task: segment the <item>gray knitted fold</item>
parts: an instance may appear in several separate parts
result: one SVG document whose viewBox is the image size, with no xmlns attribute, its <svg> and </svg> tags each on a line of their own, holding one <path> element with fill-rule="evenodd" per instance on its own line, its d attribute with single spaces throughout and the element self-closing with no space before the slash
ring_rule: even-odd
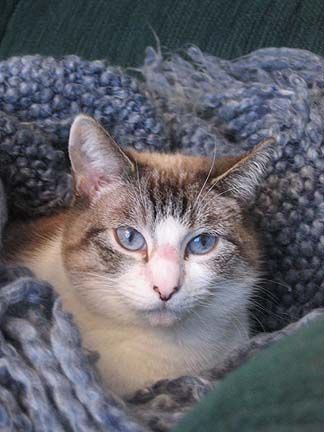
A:
<svg viewBox="0 0 324 432">
<path fill-rule="evenodd" d="M 74 56 L 58 59 L 35 56 L 16 57 L 0 62 L 0 173 L 6 192 L 0 186 L 0 231 L 7 219 L 5 200 L 9 208 L 9 216 L 48 214 L 70 203 L 72 193 L 67 154 L 67 143 L 69 128 L 76 114 L 82 112 L 92 115 L 108 129 L 122 146 L 131 146 L 139 150 L 180 151 L 186 153 L 221 156 L 240 153 L 251 148 L 263 138 L 273 136 L 277 141 L 277 149 L 274 162 L 251 210 L 264 241 L 266 270 L 263 285 L 252 314 L 264 329 L 273 331 L 297 320 L 313 309 L 324 306 L 324 147 L 322 143 L 322 120 L 324 108 L 324 62 L 321 57 L 306 51 L 281 48 L 262 49 L 236 60 L 226 61 L 204 54 L 197 48 L 193 47 L 164 59 L 152 49 L 148 49 L 145 63 L 136 78 L 104 61 L 86 61 Z M 183 412 L 210 389 L 219 373 L 162 382 L 138 393 L 125 404 L 101 388 L 92 359 L 81 350 L 79 335 L 68 314 L 63 311 L 51 287 L 34 279 L 27 269 L 9 269 L 2 265 L 0 269 L 0 363 L 0 426 L 8 430 L 73 431 L 92 430 L 127 431 L 144 430 L 143 423 L 156 430 L 167 430 Z M 263 337 L 260 349 L 276 338 L 281 331 Z M 249 346 L 240 357 L 249 358 Z"/>
</svg>

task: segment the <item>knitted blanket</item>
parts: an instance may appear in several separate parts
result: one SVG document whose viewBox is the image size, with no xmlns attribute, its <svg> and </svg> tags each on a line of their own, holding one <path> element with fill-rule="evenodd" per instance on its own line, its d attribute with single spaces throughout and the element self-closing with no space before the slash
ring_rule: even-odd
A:
<svg viewBox="0 0 324 432">
<path fill-rule="evenodd" d="M 16 57 L 0 62 L 0 173 L 6 192 L 0 187 L 0 231 L 7 217 L 5 200 L 8 204 L 9 217 L 45 214 L 70 204 L 72 193 L 67 154 L 67 140 L 69 127 L 75 115 L 82 111 L 95 117 L 113 134 L 121 145 L 143 150 L 176 151 L 217 156 L 239 153 L 252 147 L 265 136 L 275 136 L 278 144 L 274 162 L 256 201 L 251 204 L 251 210 L 264 241 L 266 274 L 251 314 L 263 329 L 274 332 L 255 336 L 247 346 L 241 347 L 223 364 L 196 377 L 185 377 L 170 381 L 166 380 L 139 392 L 126 401 L 121 401 L 101 386 L 95 368 L 93 355 L 82 350 L 80 337 L 69 314 L 63 311 L 53 289 L 45 283 L 35 280 L 28 269 L 0 267 L 0 365 L 0 425 L 8 430 L 41 431 L 102 431 L 166 430 L 219 379 L 254 353 L 313 318 L 323 314 L 321 308 L 281 331 L 284 326 L 299 319 L 315 308 L 324 306 L 324 206 L 323 197 L 324 175 L 324 147 L 322 143 L 322 122 L 324 107 L 324 62 L 322 58 L 306 51 L 287 49 L 263 49 L 239 59 L 227 62 L 202 53 L 196 48 L 163 59 L 159 52 L 148 49 L 144 67 L 129 74 L 102 61 L 84 61 L 72 55 L 59 60 L 37 56 Z"/>
</svg>

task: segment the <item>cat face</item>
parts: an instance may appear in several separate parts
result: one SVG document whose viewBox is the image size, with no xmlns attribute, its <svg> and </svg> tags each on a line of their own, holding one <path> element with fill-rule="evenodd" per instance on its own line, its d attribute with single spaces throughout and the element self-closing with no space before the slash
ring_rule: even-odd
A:
<svg viewBox="0 0 324 432">
<path fill-rule="evenodd" d="M 218 315 L 220 320 L 228 320 L 246 310 L 259 272 L 259 251 L 255 234 L 247 220 L 245 208 L 264 172 L 264 166 L 270 154 L 270 145 L 264 144 L 253 153 L 237 158 L 228 158 L 220 161 L 177 155 L 149 154 L 132 152 L 124 153 L 95 121 L 85 116 L 79 116 L 72 125 L 69 148 L 76 188 L 77 198 L 66 225 L 64 235 L 64 253 L 66 268 L 75 288 L 88 307 L 100 314 L 113 317 L 117 320 L 155 326 L 173 326 L 207 311 Z"/>
</svg>

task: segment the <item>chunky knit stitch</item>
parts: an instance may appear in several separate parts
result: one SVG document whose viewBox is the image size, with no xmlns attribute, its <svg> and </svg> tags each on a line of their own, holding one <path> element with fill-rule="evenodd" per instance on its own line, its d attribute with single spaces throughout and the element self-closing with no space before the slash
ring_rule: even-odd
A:
<svg viewBox="0 0 324 432">
<path fill-rule="evenodd" d="M 148 50 L 145 63 L 141 71 L 143 80 L 138 80 L 102 61 L 88 62 L 71 55 L 60 60 L 36 56 L 17 57 L 0 62 L 0 175 L 6 187 L 10 212 L 33 215 L 49 213 L 69 204 L 72 195 L 67 154 L 67 142 L 69 127 L 75 115 L 81 111 L 94 116 L 112 133 L 122 146 L 133 146 L 139 150 L 179 150 L 186 153 L 217 155 L 236 154 L 251 148 L 264 137 L 273 136 L 277 139 L 277 152 L 265 182 L 251 210 L 264 241 L 266 269 L 263 301 L 252 312 L 264 328 L 274 330 L 301 317 L 314 308 L 324 305 L 324 207 L 323 196 L 324 174 L 324 155 L 322 119 L 324 112 L 324 64 L 322 58 L 306 51 L 287 49 L 263 49 L 234 61 L 224 61 L 202 53 L 196 48 L 191 48 L 181 55 L 174 55 L 165 60 L 152 49 Z M 90 361 L 81 351 L 79 336 L 68 315 L 64 313 L 50 287 L 34 280 L 27 270 L 1 268 L 1 324 L 0 344 L 3 355 L 0 379 L 0 424 L 20 430 L 141 430 L 142 426 L 131 420 L 123 410 L 121 401 L 116 402 L 101 389 Z M 161 430 L 173 424 L 182 412 L 210 388 L 212 382 L 202 376 L 161 384 L 133 398 L 137 413 L 151 427 Z M 0 187 L 0 230 L 6 218 L 4 193 Z M 178 404 L 174 412 L 162 415 L 170 402 L 170 398 Z"/>
<path fill-rule="evenodd" d="M 68 204 L 71 198 L 71 185 L 66 156 L 69 127 L 75 115 L 81 111 L 95 117 L 116 136 L 122 145 L 131 145 L 140 150 L 145 149 L 160 150 L 169 148 L 162 132 L 162 124 L 157 119 L 152 105 L 140 90 L 137 82 L 116 68 L 109 67 L 105 61 L 81 61 L 78 57 L 70 56 L 59 61 L 52 58 L 43 58 L 39 56 L 15 57 L 0 63 L 0 171 L 11 191 L 10 198 L 13 205 L 30 214 L 47 212 L 53 207 Z"/>
<path fill-rule="evenodd" d="M 277 155 L 268 177 L 253 208 L 253 212 L 265 243 L 268 282 L 264 284 L 267 301 L 262 306 L 264 312 L 257 317 L 263 327 L 274 330 L 300 317 L 312 309 L 324 304 L 324 258 L 323 191 L 324 179 L 323 164 L 322 121 L 324 114 L 323 81 L 323 58 L 306 51 L 289 49 L 263 49 L 237 60 L 227 61 L 203 54 L 196 48 L 190 48 L 183 56 L 175 55 L 166 60 L 149 48 L 142 71 L 145 81 L 140 82 L 102 61 L 84 61 L 72 55 L 59 60 L 37 56 L 16 57 L 0 62 L 0 172 L 10 190 L 9 197 L 12 207 L 31 214 L 49 212 L 51 208 L 69 204 L 71 197 L 71 185 L 66 154 L 68 131 L 73 117 L 80 111 L 93 115 L 111 131 L 121 145 L 132 146 L 140 150 L 180 150 L 184 152 L 212 155 L 236 154 L 252 147 L 265 136 L 273 135 L 278 141 Z"/>
</svg>

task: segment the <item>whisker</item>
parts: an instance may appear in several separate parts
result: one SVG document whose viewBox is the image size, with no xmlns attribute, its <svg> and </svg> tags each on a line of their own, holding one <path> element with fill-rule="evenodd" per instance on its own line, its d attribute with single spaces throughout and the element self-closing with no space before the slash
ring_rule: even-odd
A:
<svg viewBox="0 0 324 432">
<path fill-rule="evenodd" d="M 140 199 L 143 207 L 145 210 L 145 202 L 143 193 L 140 180 L 139 173 L 138 165 L 137 161 L 135 161 L 136 173 L 137 181 L 139 189 Z"/>
<path fill-rule="evenodd" d="M 274 317 L 280 320 L 285 318 L 288 317 L 288 314 L 283 312 L 283 313 L 280 314 L 271 310 L 272 309 L 267 308 L 261 304 L 257 302 L 252 298 L 250 302 L 249 313 L 251 313 L 252 316 L 253 314 L 253 310 L 255 310 L 261 312 L 263 315 L 264 316 L 266 315 Z"/>
<path fill-rule="evenodd" d="M 213 170 L 216 158 L 216 142 L 214 146 L 214 147 L 212 163 L 208 173 L 204 182 L 194 202 L 193 207 L 194 209 L 196 205 L 197 204 L 202 192 L 208 181 L 211 175 L 212 171 Z"/>
<path fill-rule="evenodd" d="M 252 320 L 256 321 L 262 330 L 262 332 L 265 332 L 266 330 L 263 324 L 257 316 L 251 312 L 249 312 L 249 316 Z"/>
<path fill-rule="evenodd" d="M 227 194 L 227 193 L 232 191 L 235 190 L 235 187 L 230 187 L 232 188 L 229 188 L 223 191 L 222 192 L 217 194 L 217 198 L 223 196 L 221 195 Z M 211 192 L 213 188 L 218 184 L 216 183 L 214 184 L 208 189 L 203 198 L 204 200 L 205 198 L 209 192 Z"/>
<path fill-rule="evenodd" d="M 270 282 L 272 283 L 286 288 L 290 291 L 292 290 L 291 286 L 290 286 L 287 284 L 283 282 L 275 281 L 277 280 L 270 279 L 263 277 L 261 277 L 260 280 L 262 282 Z"/>
</svg>

